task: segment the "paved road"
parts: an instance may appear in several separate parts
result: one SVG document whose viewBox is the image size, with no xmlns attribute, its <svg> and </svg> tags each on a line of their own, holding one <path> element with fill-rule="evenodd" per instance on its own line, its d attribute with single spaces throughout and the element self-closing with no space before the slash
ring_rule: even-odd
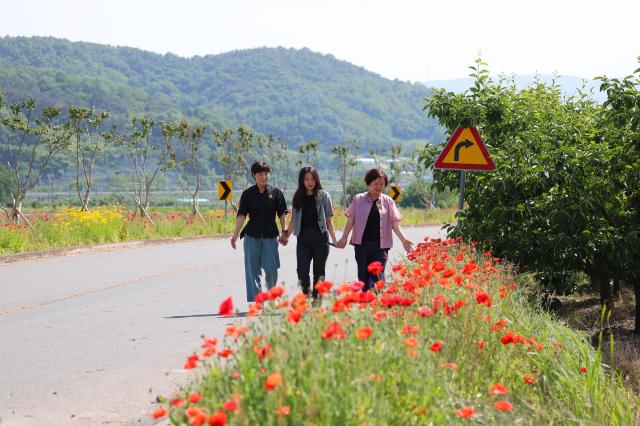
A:
<svg viewBox="0 0 640 426">
<path fill-rule="evenodd" d="M 186 357 L 199 348 L 201 335 L 221 337 L 230 319 L 216 316 L 217 308 L 224 298 L 232 296 L 240 311 L 246 311 L 242 250 L 232 251 L 227 240 L 212 239 L 62 257 L 0 265 L 0 425 L 138 425 L 151 423 L 149 415 L 157 394 L 169 395 L 180 386 L 188 383 L 195 373 L 180 369 Z M 327 266 L 328 279 L 341 282 L 356 280 L 352 247 L 342 250 L 332 249 Z M 295 237 L 287 247 L 281 248 L 280 279 L 291 293 L 295 288 Z M 435 237 L 442 235 L 439 227 L 405 228 L 405 233 L 414 243 L 426 236 Z M 400 243 L 396 240 L 391 259 L 400 255 Z"/>
</svg>

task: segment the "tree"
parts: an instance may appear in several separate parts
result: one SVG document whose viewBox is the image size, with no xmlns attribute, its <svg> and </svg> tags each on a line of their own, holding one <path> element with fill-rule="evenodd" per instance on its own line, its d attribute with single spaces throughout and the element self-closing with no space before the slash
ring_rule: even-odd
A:
<svg viewBox="0 0 640 426">
<path fill-rule="evenodd" d="M 199 209 L 199 194 L 201 183 L 201 169 L 199 151 L 200 143 L 204 135 L 206 129 L 206 125 L 192 125 L 183 120 L 176 124 L 168 122 L 161 122 L 160 127 L 165 140 L 169 155 L 168 168 L 174 170 L 181 188 L 190 201 L 193 216 L 201 219 L 203 223 L 207 223 Z"/>
<path fill-rule="evenodd" d="M 342 204 L 346 207 L 350 201 L 347 195 L 347 185 L 348 181 L 351 176 L 356 165 L 356 159 L 357 153 L 360 147 L 355 139 L 351 139 L 346 145 L 332 147 L 332 152 L 336 161 L 338 162 L 338 173 L 343 193 Z"/>
<path fill-rule="evenodd" d="M 400 154 L 403 147 L 399 144 L 392 146 L 390 150 L 391 155 L 390 170 L 389 182 L 391 183 L 398 184 L 400 176 L 404 168 L 404 164 L 400 160 Z"/>
<path fill-rule="evenodd" d="M 498 168 L 491 173 L 473 173 L 467 183 L 465 195 L 467 207 L 457 215 L 458 226 L 449 226 L 450 233 L 472 240 L 482 241 L 499 257 L 506 257 L 538 274 L 546 291 L 569 292 L 575 280 L 569 279 L 578 272 L 586 272 L 596 286 L 612 277 L 614 258 L 624 239 L 615 226 L 623 209 L 620 194 L 607 166 L 616 162 L 617 154 L 599 133 L 601 113 L 598 105 L 585 96 L 563 98 L 556 83 L 548 85 L 538 82 L 521 91 L 490 78 L 484 63 L 478 58 L 471 74 L 475 81 L 473 87 L 461 95 L 437 91 L 424 107 L 451 133 L 459 126 L 477 126 Z M 458 183 L 458 172 L 435 170 L 434 182 L 437 188 L 456 190 Z M 427 148 L 422 158 L 426 167 L 430 167 L 436 159 L 439 148 Z"/>
<path fill-rule="evenodd" d="M 299 146 L 299 159 L 297 162 L 298 166 L 305 164 L 315 167 L 317 160 L 317 156 L 318 140 L 312 139 L 307 143 Z"/>
<path fill-rule="evenodd" d="M 420 159 L 423 150 L 419 149 L 413 152 L 407 164 L 410 179 L 410 183 L 403 195 L 400 204 L 403 206 L 412 206 L 426 208 L 430 208 L 435 207 L 435 191 L 432 187 L 426 180 L 427 170 L 421 162 Z"/>
<path fill-rule="evenodd" d="M 97 154 L 104 149 L 105 140 L 101 132 L 101 128 L 103 121 L 110 117 L 108 112 L 97 113 L 95 110 L 79 106 L 69 106 L 69 119 L 73 133 L 74 139 L 74 151 L 76 163 L 76 190 L 81 206 L 81 211 L 85 211 L 89 209 L 89 200 L 93 185 L 94 169 L 95 162 L 97 158 Z"/>
<path fill-rule="evenodd" d="M 60 121 L 61 109 L 57 107 L 44 106 L 36 118 L 33 116 L 37 114 L 36 102 L 32 99 L 12 103 L 8 105 L 8 110 L 2 113 L 4 100 L 0 93 L 0 121 L 3 130 L 0 134 L 4 135 L 1 148 L 3 157 L 7 158 L 5 178 L 9 177 L 7 190 L 10 200 L 10 208 L 0 206 L 10 220 L 16 224 L 22 219 L 31 226 L 30 221 L 21 213 L 22 203 L 27 193 L 39 183 L 54 157 L 68 148 L 70 137 L 69 125 Z"/>
<path fill-rule="evenodd" d="M 279 137 L 278 142 L 273 144 L 273 153 L 272 160 L 276 173 L 276 181 L 279 187 L 285 194 L 287 190 L 291 171 L 291 160 L 289 154 L 289 146 L 284 137 Z"/>
<path fill-rule="evenodd" d="M 607 211 L 610 225 L 623 237 L 617 246 L 617 250 L 610 255 L 616 256 L 612 263 L 615 282 L 622 280 L 633 283 L 636 303 L 635 312 L 635 333 L 640 332 L 640 172 L 640 99 L 640 67 L 633 74 L 621 79 L 610 79 L 606 77 L 597 77 L 601 82 L 600 90 L 607 94 L 607 99 L 602 106 L 603 112 L 600 118 L 600 137 L 608 142 L 609 148 L 617 154 L 608 164 L 609 178 L 615 186 L 617 198 Z M 601 295 L 601 302 L 613 307 L 613 299 L 609 281 L 602 278 L 600 283 Z"/>
<path fill-rule="evenodd" d="M 10 179 L 10 170 L 4 165 L 0 164 L 0 206 L 4 207 L 8 207 L 10 202 L 11 196 L 9 189 Z"/>
<path fill-rule="evenodd" d="M 166 170 L 170 150 L 166 139 L 157 139 L 153 137 L 153 130 L 155 126 L 155 121 L 151 119 L 134 117 L 129 126 L 124 132 L 119 132 L 114 124 L 111 133 L 105 135 L 106 138 L 112 140 L 114 144 L 120 147 L 129 167 L 129 178 L 127 182 L 121 182 L 134 199 L 136 213 L 139 211 L 141 217 L 146 217 L 153 225 L 153 221 L 148 213 L 151 189 L 160 171 Z M 120 170 L 115 175 L 120 177 Z"/>
<path fill-rule="evenodd" d="M 241 178 L 246 186 L 246 176 L 249 172 L 248 155 L 249 151 L 253 144 L 254 132 L 246 126 L 239 126 L 236 130 L 229 128 L 220 131 L 214 130 L 213 133 L 215 143 L 218 148 L 217 157 L 218 162 L 223 166 L 224 179 L 231 179 L 235 186 L 241 186 L 240 182 Z"/>
</svg>

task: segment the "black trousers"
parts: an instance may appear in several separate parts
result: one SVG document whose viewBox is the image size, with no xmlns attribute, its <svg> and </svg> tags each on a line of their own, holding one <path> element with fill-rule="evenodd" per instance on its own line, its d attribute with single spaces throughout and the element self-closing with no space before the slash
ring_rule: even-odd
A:
<svg viewBox="0 0 640 426">
<path fill-rule="evenodd" d="M 328 233 L 323 233 L 317 228 L 302 228 L 300 234 L 297 239 L 296 253 L 297 257 L 297 271 L 298 279 L 304 294 L 309 294 L 311 287 L 310 274 L 310 265 L 313 260 L 313 284 L 324 279 L 326 263 L 329 254 Z M 313 288 L 313 298 L 318 296 L 317 291 Z"/>
<path fill-rule="evenodd" d="M 380 276 L 372 275 L 368 270 L 368 266 L 373 262 L 378 261 L 381 263 L 384 270 L 388 256 L 389 249 L 380 249 L 380 242 L 374 242 L 364 241 L 359 245 L 354 245 L 356 264 L 357 262 L 358 275 L 358 279 L 365 284 L 363 291 L 371 290 L 374 286 L 375 282 L 381 279 L 384 279 L 384 271 Z"/>
</svg>

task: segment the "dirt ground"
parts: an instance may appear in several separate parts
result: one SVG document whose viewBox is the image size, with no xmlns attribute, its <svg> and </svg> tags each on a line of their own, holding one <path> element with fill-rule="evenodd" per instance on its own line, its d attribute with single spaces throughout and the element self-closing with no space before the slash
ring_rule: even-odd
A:
<svg viewBox="0 0 640 426">
<path fill-rule="evenodd" d="M 636 392 L 640 392 L 640 333 L 634 333 L 635 321 L 635 301 L 633 289 L 623 287 L 614 302 L 614 310 L 607 325 L 606 319 L 601 325 L 601 307 L 598 293 L 585 289 L 582 293 L 564 297 L 559 297 L 561 304 L 555 311 L 557 318 L 574 328 L 585 331 L 589 336 L 593 346 L 597 347 L 601 331 L 603 331 L 603 342 L 602 347 L 604 363 L 610 364 L 609 347 L 610 332 L 614 340 L 614 368 L 621 374 L 626 385 Z"/>
</svg>

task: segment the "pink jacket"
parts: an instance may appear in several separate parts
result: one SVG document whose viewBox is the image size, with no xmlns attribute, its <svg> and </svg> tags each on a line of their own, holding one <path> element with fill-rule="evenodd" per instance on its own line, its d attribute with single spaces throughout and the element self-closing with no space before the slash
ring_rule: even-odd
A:
<svg viewBox="0 0 640 426">
<path fill-rule="evenodd" d="M 381 250 L 391 248 L 393 244 L 392 229 L 393 222 L 402 221 L 402 216 L 397 208 L 393 199 L 385 194 L 381 194 L 380 198 L 376 202 L 380 216 L 380 234 L 381 238 L 380 245 Z M 364 192 L 356 195 L 345 213 L 346 216 L 351 217 L 353 216 L 355 220 L 352 234 L 350 244 L 359 246 L 362 242 L 362 238 L 370 210 L 373 202 L 370 198 L 368 192 Z"/>
</svg>

